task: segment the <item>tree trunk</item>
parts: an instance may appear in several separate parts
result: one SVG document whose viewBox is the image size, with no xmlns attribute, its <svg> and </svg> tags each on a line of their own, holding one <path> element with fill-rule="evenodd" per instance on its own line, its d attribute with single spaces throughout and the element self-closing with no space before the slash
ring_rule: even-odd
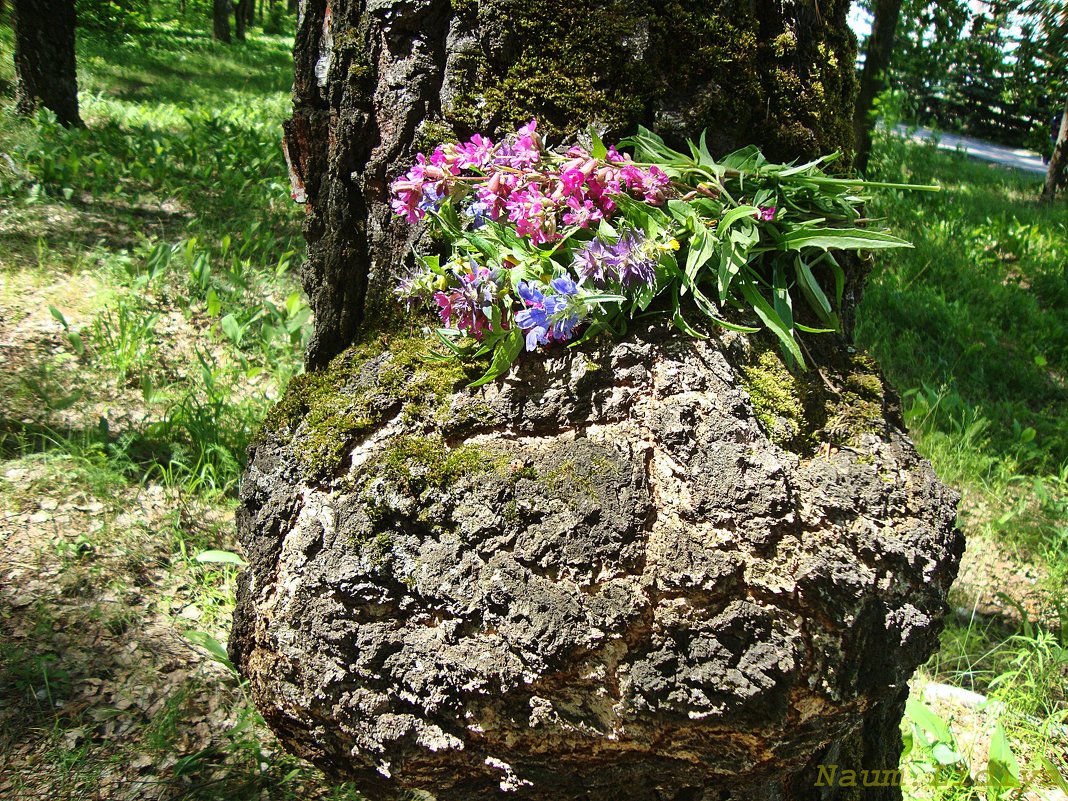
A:
<svg viewBox="0 0 1068 801">
<path fill-rule="evenodd" d="M 240 41 L 244 41 L 246 28 L 248 22 L 246 5 L 251 0 L 239 0 L 234 8 L 235 26 L 235 36 Z"/>
<path fill-rule="evenodd" d="M 13 23 L 15 37 L 14 60 L 17 78 L 16 93 L 16 109 L 19 114 L 30 115 L 41 105 L 53 111 L 61 124 L 68 126 L 82 126 L 78 108 L 75 46 L 76 17 L 74 0 L 15 0 Z"/>
<path fill-rule="evenodd" d="M 821 378 L 794 376 L 760 337 L 728 336 L 684 342 L 668 323 L 635 322 L 625 338 L 539 354 L 491 385 L 471 389 L 462 366 L 425 360 L 426 340 L 404 335 L 391 289 L 409 261 L 414 234 L 388 207 L 388 184 L 435 143 L 480 132 L 495 138 L 534 117 L 550 145 L 595 123 L 610 141 L 644 123 L 676 146 L 705 129 L 714 154 L 756 143 L 771 160 L 807 159 L 836 150 L 852 153 L 855 41 L 845 21 L 849 0 L 656 0 L 642 5 L 616 0 L 301 0 L 295 50 L 294 112 L 283 138 L 294 198 L 306 204 L 304 281 L 316 318 L 306 374 L 296 378 L 265 424 L 242 482 L 238 529 L 250 565 L 241 578 L 229 651 L 265 718 L 289 748 L 377 799 L 552 801 L 816 801 L 863 798 L 897 801 L 900 728 L 909 677 L 934 649 L 963 544 L 955 525 L 956 494 L 942 487 L 908 441 L 896 405 L 870 362 L 831 336 L 815 345 Z"/>
<path fill-rule="evenodd" d="M 1068 100 L 1067 98 L 1061 116 L 1057 139 L 1048 165 L 1046 177 L 1041 195 L 1043 201 L 1052 201 L 1058 191 L 1065 183 L 1065 172 L 1068 165 Z"/>
<path fill-rule="evenodd" d="M 213 0 L 213 33 L 216 40 L 229 44 L 231 41 L 231 37 L 229 20 L 230 6 L 230 0 Z"/>
<path fill-rule="evenodd" d="M 733 0 L 710 7 L 700 0 L 632 6 L 617 0 L 582 0 L 558 4 L 531 4 L 515 0 L 419 0 L 379 3 L 350 0 L 306 0 L 296 36 L 295 113 L 285 128 L 295 196 L 306 198 L 309 254 L 303 277 L 315 314 L 315 333 L 307 355 L 308 367 L 320 367 L 349 344 L 361 327 L 387 326 L 396 312 L 390 294 L 396 275 L 410 259 L 411 227 L 392 216 L 387 200 L 388 184 L 423 149 L 446 137 L 511 130 L 534 115 L 551 139 L 598 123 L 616 136 L 643 122 L 677 144 L 707 127 L 711 145 L 721 153 L 749 143 L 760 145 L 770 159 L 807 157 L 838 150 L 852 153 L 855 39 L 845 22 L 848 0 L 821 3 Z"/>
<path fill-rule="evenodd" d="M 862 173 L 866 171 L 872 143 L 873 112 L 874 100 L 886 87 L 886 72 L 890 64 L 902 0 L 876 0 L 872 30 L 865 52 L 865 60 L 853 120 L 856 148 L 855 167 Z"/>
</svg>

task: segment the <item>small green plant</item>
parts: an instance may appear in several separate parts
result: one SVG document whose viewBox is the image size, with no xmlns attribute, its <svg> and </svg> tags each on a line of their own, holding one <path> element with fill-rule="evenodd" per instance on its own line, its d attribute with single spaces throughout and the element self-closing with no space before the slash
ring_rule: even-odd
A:
<svg viewBox="0 0 1068 801">
<path fill-rule="evenodd" d="M 141 377 L 155 352 L 156 328 L 159 318 L 158 313 L 149 313 L 133 301 L 121 297 L 114 306 L 105 308 L 92 322 L 89 333 L 89 338 L 93 356 L 106 366 L 121 386 L 132 376 Z"/>
</svg>

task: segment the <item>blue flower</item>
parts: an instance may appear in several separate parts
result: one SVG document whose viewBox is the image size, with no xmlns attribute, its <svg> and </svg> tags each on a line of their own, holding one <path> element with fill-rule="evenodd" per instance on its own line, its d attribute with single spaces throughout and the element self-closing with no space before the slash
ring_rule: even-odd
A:
<svg viewBox="0 0 1068 801">
<path fill-rule="evenodd" d="M 527 308 L 515 314 L 515 322 L 525 333 L 526 350 L 531 351 L 552 341 L 566 341 L 572 338 L 575 328 L 581 323 L 585 310 L 581 303 L 575 304 L 578 294 L 578 287 L 572 278 L 566 276 L 553 279 L 549 286 L 559 294 L 547 294 L 533 287 L 527 282 L 518 282 L 516 289 Z"/>
<path fill-rule="evenodd" d="M 418 208 L 424 212 L 431 211 L 437 211 L 445 197 L 445 193 L 440 190 L 437 184 L 428 184 L 423 186 L 422 197 L 418 204 Z"/>
<path fill-rule="evenodd" d="M 490 216 L 492 211 L 490 204 L 482 201 L 477 201 L 470 204 L 464 211 L 465 215 L 472 218 L 472 228 L 477 229 L 483 227 Z"/>
</svg>

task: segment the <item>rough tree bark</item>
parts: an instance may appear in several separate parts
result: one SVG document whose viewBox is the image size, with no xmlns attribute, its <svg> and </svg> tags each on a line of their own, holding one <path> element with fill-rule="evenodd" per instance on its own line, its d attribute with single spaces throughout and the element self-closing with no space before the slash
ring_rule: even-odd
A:
<svg viewBox="0 0 1068 801">
<path fill-rule="evenodd" d="M 389 293 L 396 274 L 409 258 L 410 228 L 390 216 L 386 187 L 417 151 L 447 136 L 508 131 L 535 114 L 548 134 L 573 133 L 595 121 L 615 136 L 643 122 L 676 141 L 707 127 L 713 147 L 720 151 L 755 142 L 773 159 L 813 156 L 839 149 L 851 154 L 855 40 L 845 22 L 846 0 L 827 3 L 732 0 L 712 6 L 697 0 L 632 5 L 618 0 L 579 0 L 567 3 L 497 0 L 382 2 L 307 0 L 297 32 L 294 113 L 285 130 L 295 195 L 307 198 L 306 236 L 310 248 L 303 280 L 315 313 L 315 333 L 307 356 L 309 367 L 321 367 L 351 342 L 360 326 L 382 326 L 395 311 Z"/>
<path fill-rule="evenodd" d="M 230 8 L 231 7 L 230 0 L 213 0 L 213 35 L 216 40 L 226 43 L 231 43 L 231 36 L 229 20 Z"/>
<path fill-rule="evenodd" d="M 886 86 L 886 72 L 890 64 L 902 0 L 875 0 L 872 29 L 865 53 L 865 63 L 860 82 L 853 121 L 856 145 L 855 167 L 862 173 L 866 171 L 872 143 L 872 128 L 874 121 L 872 114 L 875 99 Z"/>
<path fill-rule="evenodd" d="M 13 7 L 13 24 L 15 36 L 14 60 L 17 78 L 16 91 L 16 110 L 22 114 L 31 114 L 41 105 L 53 111 L 62 125 L 79 127 L 82 123 L 78 107 L 75 44 L 76 13 L 74 0 L 15 0 Z"/>
<path fill-rule="evenodd" d="M 294 197 L 306 203 L 309 256 L 303 277 L 317 320 L 306 373 L 294 380 L 261 432 L 242 483 L 238 528 L 250 564 L 240 581 L 229 651 L 265 718 L 287 747 L 377 799 L 596 801 L 897 801 L 901 719 L 910 674 L 933 651 L 963 543 L 954 526 L 956 495 L 942 486 L 905 437 L 897 405 L 872 364 L 841 338 L 812 339 L 819 373 L 793 375 L 766 340 L 721 332 L 697 343 L 660 324 L 635 324 L 625 338 L 523 358 L 507 377 L 473 391 L 461 365 L 424 361 L 427 342 L 393 324 L 392 285 L 408 259 L 413 233 L 389 213 L 387 186 L 422 151 L 449 137 L 506 131 L 536 115 L 549 140 L 596 123 L 612 138 L 642 121 L 675 143 L 707 127 L 714 152 L 756 143 L 774 160 L 852 150 L 855 42 L 845 22 L 848 0 L 666 0 L 640 4 L 617 0 L 304 0 L 298 24 L 294 114 L 284 130 Z"/>
<path fill-rule="evenodd" d="M 1068 100 L 1067 98 L 1061 116 L 1058 134 L 1048 166 L 1041 197 L 1045 201 L 1052 201 L 1056 195 L 1057 191 L 1064 186 L 1066 179 L 1066 167 L 1068 167 Z"/>
<path fill-rule="evenodd" d="M 238 0 L 234 8 L 235 26 L 235 35 L 238 40 L 245 41 L 246 28 L 251 24 L 250 11 L 253 7 L 253 0 Z"/>
</svg>

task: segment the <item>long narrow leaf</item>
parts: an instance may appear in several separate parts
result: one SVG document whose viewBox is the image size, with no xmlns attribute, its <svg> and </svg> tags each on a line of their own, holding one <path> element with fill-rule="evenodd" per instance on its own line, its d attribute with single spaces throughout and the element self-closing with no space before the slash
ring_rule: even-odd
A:
<svg viewBox="0 0 1068 801">
<path fill-rule="evenodd" d="M 748 281 L 739 281 L 738 285 L 744 297 L 761 319 L 776 336 L 780 340 L 785 352 L 792 356 L 800 368 L 805 370 L 805 363 L 799 346 L 790 328 L 782 319 L 754 285 Z"/>
</svg>

